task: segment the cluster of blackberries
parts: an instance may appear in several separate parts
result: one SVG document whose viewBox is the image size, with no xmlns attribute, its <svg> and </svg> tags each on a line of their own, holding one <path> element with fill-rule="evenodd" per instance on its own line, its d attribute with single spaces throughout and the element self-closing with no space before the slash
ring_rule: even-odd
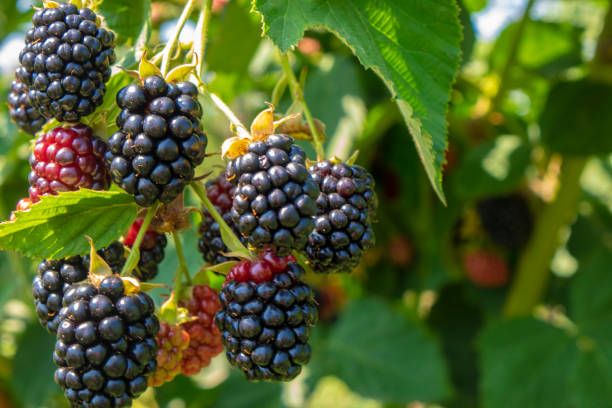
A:
<svg viewBox="0 0 612 408">
<path fill-rule="evenodd" d="M 301 147 L 297 146 L 290 136 L 282 134 L 272 134 L 264 141 L 254 141 L 248 144 L 248 151 L 230 162 L 226 171 L 228 179 L 237 183 L 231 213 L 235 227 L 252 247 L 259 249 L 271 244 L 275 246 L 279 256 L 285 256 L 295 249 L 300 250 L 305 247 L 308 235 L 314 228 L 313 217 L 317 211 L 315 201 L 319 195 L 319 190 L 305 166 L 305 154 Z"/>
<path fill-rule="evenodd" d="M 308 243 L 305 250 L 309 262 L 315 271 L 327 273 L 342 272 L 351 272 L 357 265 L 363 252 L 374 245 L 374 235 L 371 224 L 377 204 L 375 194 L 373 190 L 374 184 L 372 176 L 360 166 L 341 163 L 333 163 L 329 161 L 320 161 L 309 168 L 309 172 L 321 191 L 316 201 L 318 212 L 314 222 L 314 231 L 308 236 Z"/>
<path fill-rule="evenodd" d="M 141 292 L 132 294 L 126 293 L 123 281 L 117 275 L 111 275 L 102 279 L 98 286 L 88 283 L 74 285 L 64 294 L 64 306 L 59 313 L 60 319 L 53 358 L 58 368 L 55 373 L 55 379 L 73 406 L 98 407 L 119 407 L 130 406 L 132 401 L 145 391 L 148 386 L 148 377 L 156 371 L 157 344 L 155 339 L 160 327 L 158 319 L 154 315 L 154 303 L 149 296 Z"/>
<path fill-rule="evenodd" d="M 11 89 L 8 96 L 9 114 L 12 121 L 25 132 L 33 135 L 40 130 L 46 121 L 35 108 L 32 107 L 28 97 L 29 90 L 26 85 L 17 79 L 14 79 L 11 84 Z"/>
<path fill-rule="evenodd" d="M 26 44 L 19 57 L 20 63 L 17 73 L 17 79 L 28 87 L 30 104 L 46 118 L 54 117 L 59 121 L 78 122 L 80 118 L 93 113 L 96 107 L 102 104 L 106 88 L 105 83 L 109 80 L 111 73 L 110 65 L 115 61 L 113 33 L 98 26 L 97 15 L 88 8 L 78 8 L 71 4 L 61 4 L 56 8 L 44 8 L 35 12 L 32 19 L 34 26 L 26 32 Z"/>
<path fill-rule="evenodd" d="M 207 140 L 200 123 L 202 109 L 197 99 L 198 89 L 190 82 L 168 83 L 158 75 L 145 78 L 143 85 L 132 84 L 121 89 L 117 95 L 117 104 L 123 109 L 116 121 L 119 131 L 112 135 L 109 141 L 109 149 L 106 158 L 114 182 L 130 194 L 134 194 L 136 203 L 143 206 L 150 206 L 157 200 L 167 203 L 175 199 L 193 178 L 195 167 L 203 162 Z"/>
<path fill-rule="evenodd" d="M 204 208 L 202 211 L 202 221 L 199 227 L 199 232 L 200 236 L 198 244 L 199 249 L 202 254 L 205 261 L 210 264 L 218 264 L 226 262 L 230 260 L 237 260 L 234 258 L 229 258 L 222 254 L 230 251 L 223 241 L 219 225 L 208 211 Z M 233 229 L 237 236 L 246 244 L 246 240 L 235 230 L 233 220 L 230 212 L 234 195 L 235 186 L 227 180 L 222 173 L 216 179 L 206 182 L 207 197 L 229 227 Z"/>
<path fill-rule="evenodd" d="M 477 202 L 476 207 L 482 226 L 493 242 L 505 248 L 512 249 L 518 249 L 525 245 L 531 233 L 533 226 L 533 218 L 528 204 L 524 196 L 519 194 L 510 194 L 510 195 L 490 197 Z"/>
<path fill-rule="evenodd" d="M 72 191 L 84 188 L 99 190 L 106 190 L 110 185 L 110 174 L 104 162 L 104 155 L 106 151 L 106 144 L 100 139 L 94 136 L 91 128 L 83 124 L 69 127 L 57 127 L 37 138 L 30 159 L 31 171 L 29 175 L 29 196 L 33 203 L 39 201 L 40 196 L 49 194 L 54 195 L 62 191 Z"/>
<path fill-rule="evenodd" d="M 281 258 L 270 251 L 265 251 L 257 262 L 243 261 L 235 265 L 227 276 L 220 298 L 222 309 L 216 314 L 216 324 L 221 330 L 227 357 L 231 364 L 238 367 L 248 380 L 281 381 L 288 381 L 296 377 L 301 371 L 301 366 L 309 362 L 311 351 L 308 342 L 312 327 L 318 321 L 318 316 L 313 293 L 310 287 L 301 281 L 304 271 L 292 256 Z"/>
</svg>

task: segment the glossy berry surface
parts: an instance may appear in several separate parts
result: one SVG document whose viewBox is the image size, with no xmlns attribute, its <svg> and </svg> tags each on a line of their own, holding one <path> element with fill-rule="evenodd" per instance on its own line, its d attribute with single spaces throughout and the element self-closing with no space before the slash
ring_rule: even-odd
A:
<svg viewBox="0 0 612 408">
<path fill-rule="evenodd" d="M 26 85 L 16 78 L 11 84 L 11 88 L 8 97 L 9 114 L 12 121 L 25 132 L 33 135 L 40 130 L 46 121 L 35 108 L 32 107 L 28 98 L 29 89 Z"/>
<path fill-rule="evenodd" d="M 115 62 L 114 45 L 115 39 L 113 33 L 99 26 L 97 15 L 88 8 L 79 9 L 71 4 L 61 4 L 56 8 L 44 8 L 36 11 L 32 17 L 33 27 L 26 32 L 25 45 L 19 56 L 20 65 L 16 77 L 28 87 L 30 103 L 46 118 L 55 118 L 59 121 L 68 122 L 78 122 L 80 118 L 91 114 L 102 102 L 106 90 L 105 83 L 110 79 L 111 71 L 110 65 Z"/>
<path fill-rule="evenodd" d="M 376 197 L 373 190 L 374 184 L 372 176 L 360 166 L 328 161 L 321 161 L 308 168 L 314 180 L 320 188 L 321 192 L 316 201 L 318 212 L 314 220 L 314 229 L 308 238 L 308 243 L 305 250 L 309 262 L 316 272 L 328 273 L 351 272 L 357 265 L 364 251 L 374 245 L 375 239 L 371 224 L 377 205 Z"/>
<path fill-rule="evenodd" d="M 495 253 L 483 250 L 466 253 L 463 258 L 463 267 L 469 279 L 477 286 L 488 288 L 497 288 L 505 286 L 508 281 L 510 273 L 509 269 L 505 260 Z"/>
<path fill-rule="evenodd" d="M 216 314 L 216 323 L 221 330 L 227 358 L 232 365 L 240 370 L 247 379 L 253 381 L 290 381 L 300 374 L 303 365 L 310 360 L 311 350 L 308 342 L 312 328 L 319 319 L 313 293 L 310 287 L 300 280 L 305 271 L 291 257 L 283 258 L 278 257 L 272 252 L 265 252 L 262 259 L 255 262 L 243 261 L 237 264 L 227 276 L 220 298 L 222 309 Z"/>
<path fill-rule="evenodd" d="M 238 259 L 225 257 L 222 253 L 227 253 L 229 250 L 222 239 L 219 225 L 204 207 L 202 210 L 202 221 L 199 226 L 200 239 L 199 237 L 198 247 L 203 256 L 204 260 L 209 264 L 216 264 Z M 206 183 L 207 197 L 215 207 L 217 211 L 223 218 L 226 223 L 246 245 L 246 240 L 235 230 L 233 220 L 230 212 L 235 189 L 235 186 L 227 180 L 222 173 L 220 176 Z"/>
<path fill-rule="evenodd" d="M 185 375 L 193 375 L 198 373 L 210 364 L 211 359 L 223 351 L 223 347 L 220 332 L 214 322 L 215 315 L 220 308 L 219 296 L 216 290 L 204 285 L 195 285 L 192 290 L 192 296 L 180 304 L 189 311 L 189 317 L 194 317 L 195 319 L 182 324 L 181 327 L 189 334 L 189 343 L 188 347 L 184 349 L 181 362 L 181 372 Z"/>
<path fill-rule="evenodd" d="M 70 127 L 57 127 L 37 138 L 30 159 L 31 171 L 29 175 L 29 194 L 32 202 L 38 202 L 41 195 L 54 195 L 63 191 L 73 191 L 82 188 L 97 190 L 106 190 L 110 185 L 110 175 L 104 163 L 104 155 L 106 151 L 106 144 L 100 139 L 94 136 L 91 128 L 83 124 Z"/>
<path fill-rule="evenodd" d="M 164 251 L 167 244 L 167 239 L 165 235 L 150 228 L 148 228 L 140 244 L 140 257 L 137 268 L 133 271 L 133 275 L 141 281 L 148 281 L 154 279 L 158 273 L 158 267 L 164 258 Z M 131 226 L 123 243 L 131 249 L 144 221 L 144 218 L 138 218 Z"/>
<path fill-rule="evenodd" d="M 73 286 L 65 295 L 53 358 L 58 367 L 55 373 L 55 379 L 72 406 L 87 407 L 117 407 L 130 406 L 132 401 L 144 392 L 148 386 L 148 379 L 157 369 L 156 357 L 158 349 L 155 337 L 159 330 L 159 322 L 154 314 L 154 305 L 152 299 L 145 293 L 126 294 L 122 280 L 116 275 L 110 275 L 101 281 L 99 287 L 86 283 Z"/>
<path fill-rule="evenodd" d="M 190 338 L 189 334 L 179 325 L 172 325 L 165 322 L 161 322 L 159 333 L 157 334 L 156 339 L 158 346 L 158 350 L 156 358 L 157 364 L 157 370 L 149 379 L 149 385 L 156 387 L 162 385 L 163 383 L 172 381 L 177 375 L 181 373 L 181 364 L 183 357 L 183 351 L 189 346 Z"/>
<path fill-rule="evenodd" d="M 109 138 L 109 150 L 106 155 L 106 162 L 110 169 L 113 181 L 128 193 L 133 194 L 136 202 L 142 206 L 151 206 L 157 200 L 167 203 L 175 199 L 193 178 L 195 169 L 204 159 L 207 140 L 200 123 L 203 111 L 197 99 L 198 89 L 189 82 L 167 83 L 159 76 L 146 77 L 143 85 L 132 84 L 121 89 L 116 96 L 117 104 L 122 110 L 116 121 L 119 130 Z"/>
<path fill-rule="evenodd" d="M 231 211 L 234 224 L 242 236 L 248 240 L 249 246 L 259 249 L 269 245 L 274 245 L 281 256 L 287 255 L 294 249 L 300 250 L 305 247 L 308 236 L 314 227 L 312 218 L 317 212 L 315 201 L 320 190 L 305 167 L 305 153 L 290 136 L 282 134 L 274 134 L 267 137 L 266 141 L 254 141 L 249 144 L 247 153 L 234 159 L 227 167 L 226 174 L 229 180 L 237 183 Z"/>
<path fill-rule="evenodd" d="M 531 234 L 533 227 L 533 217 L 526 200 L 522 195 L 516 194 L 492 197 L 479 201 L 476 206 L 477 211 L 483 227 L 493 242 L 503 247 L 510 249 L 515 249 L 520 248 L 525 245 Z"/>
</svg>

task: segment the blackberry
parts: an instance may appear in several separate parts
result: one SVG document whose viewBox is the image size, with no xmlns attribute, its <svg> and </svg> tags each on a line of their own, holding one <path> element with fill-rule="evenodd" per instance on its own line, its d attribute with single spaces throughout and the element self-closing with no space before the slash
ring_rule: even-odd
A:
<svg viewBox="0 0 612 408">
<path fill-rule="evenodd" d="M 133 275 L 141 281 L 148 281 L 154 279 L 158 273 L 158 266 L 164 258 L 164 250 L 167 244 L 167 239 L 165 235 L 148 228 L 140 245 L 140 257 L 137 268 L 133 271 Z M 124 244 L 131 248 L 145 219 L 139 217 L 131 226 L 125 238 Z"/>
<path fill-rule="evenodd" d="M 62 191 L 72 191 L 84 188 L 99 190 L 106 190 L 110 185 L 110 175 L 104 163 L 104 155 L 106 151 L 106 144 L 100 139 L 94 136 L 91 128 L 83 124 L 69 127 L 57 127 L 45 134 L 41 134 L 36 140 L 30 159 L 31 171 L 29 175 L 29 196 L 33 203 L 39 201 L 41 195 L 54 195 Z"/>
<path fill-rule="evenodd" d="M 194 319 L 180 325 L 189 334 L 189 344 L 187 348 L 183 350 L 181 364 L 181 372 L 185 375 L 195 375 L 210 364 L 212 358 L 223 351 L 223 347 L 220 332 L 214 321 L 215 315 L 220 308 L 219 297 L 217 291 L 207 286 L 201 285 L 197 285 L 193 287 L 191 297 L 181 302 L 181 306 L 186 308 L 189 313 L 189 317 Z"/>
<path fill-rule="evenodd" d="M 98 26 L 98 16 L 88 8 L 79 9 L 71 4 L 61 4 L 56 8 L 43 8 L 34 13 L 32 20 L 34 26 L 27 31 L 25 39 L 25 46 L 18 57 L 21 65 L 17 73 L 18 79 L 28 87 L 30 103 L 46 118 L 55 118 L 61 122 L 78 122 L 81 118 L 94 112 L 95 108 L 102 104 L 106 88 L 105 83 L 110 79 L 111 73 L 110 65 L 115 62 L 114 45 L 115 38 L 113 33 Z"/>
<path fill-rule="evenodd" d="M 485 199 L 478 202 L 476 208 L 483 227 L 493 242 L 506 248 L 511 249 L 519 249 L 526 243 L 531 233 L 533 226 L 533 219 L 528 205 L 524 197 L 518 193 L 505 196 L 498 196 Z"/>
<path fill-rule="evenodd" d="M 477 286 L 485 288 L 497 288 L 505 286 L 508 281 L 510 273 L 509 269 L 505 260 L 497 254 L 493 252 L 485 250 L 477 250 L 465 254 L 462 260 L 463 266 L 470 281 Z"/>
<path fill-rule="evenodd" d="M 319 189 L 305 167 L 305 153 L 290 136 L 282 134 L 272 134 L 264 141 L 259 140 L 249 143 L 247 153 L 234 159 L 228 166 L 227 175 L 230 180 L 237 181 L 231 212 L 234 224 L 242 236 L 247 239 L 250 246 L 259 249 L 271 244 L 276 247 L 278 255 L 283 256 L 287 255 L 294 249 L 300 250 L 305 247 L 308 236 L 314 228 L 313 217 L 317 211 L 315 201 L 319 194 Z"/>
<path fill-rule="evenodd" d="M 55 381 L 64 390 L 64 394 L 73 407 L 120 407 L 131 406 L 131 402 L 148 388 L 148 379 L 157 369 L 156 357 L 157 345 L 155 338 L 159 330 L 160 324 L 154 313 L 154 303 L 148 295 L 141 292 L 133 294 L 126 294 L 122 279 L 115 275 L 111 275 L 102 279 L 98 287 L 88 283 L 75 285 L 66 292 L 57 337 L 53 359 L 58 367 L 55 373 Z"/>
<path fill-rule="evenodd" d="M 374 184 L 372 176 L 360 166 L 328 161 L 321 161 L 308 168 L 314 180 L 320 188 L 321 192 L 316 201 L 319 214 L 314 218 L 314 229 L 308 238 L 308 242 L 305 252 L 314 271 L 327 273 L 350 272 L 357 266 L 363 252 L 374 245 L 375 239 L 371 224 L 377 205 L 376 197 L 373 190 Z"/>
<path fill-rule="evenodd" d="M 221 254 L 229 251 L 222 239 L 219 225 L 204 207 L 202 210 L 202 221 L 199 227 L 200 238 L 198 244 L 199 249 L 202 254 L 205 261 L 209 264 L 218 264 L 232 260 L 237 260 L 237 258 L 229 258 Z M 229 227 L 233 229 L 237 236 L 246 244 L 246 240 L 235 230 L 233 220 L 230 212 L 235 189 L 234 185 L 226 179 L 223 174 L 214 179 L 206 183 L 207 194 L 208 198 L 222 217 Z"/>
<path fill-rule="evenodd" d="M 9 113 L 11 120 L 17 124 L 17 126 L 27 133 L 34 134 L 40 130 L 46 121 L 35 108 L 32 107 L 28 98 L 29 88 L 17 78 L 11 82 L 11 89 L 8 97 Z"/>
<path fill-rule="evenodd" d="M 161 322 L 161 326 L 156 338 L 158 346 L 158 350 L 156 359 L 157 363 L 157 369 L 153 375 L 148 378 L 149 386 L 157 387 L 166 382 L 172 381 L 177 375 L 181 373 L 181 364 L 183 357 L 183 352 L 189 345 L 190 337 L 186 330 L 183 329 L 181 325 L 171 325 L 166 322 Z"/>
<path fill-rule="evenodd" d="M 106 158 L 114 182 L 127 192 L 134 195 L 136 203 L 142 206 L 150 206 L 157 200 L 167 203 L 175 199 L 193 178 L 195 169 L 204 159 L 207 140 L 200 122 L 202 110 L 197 98 L 197 88 L 189 82 L 167 83 L 159 75 L 145 78 L 143 86 L 132 84 L 121 89 L 117 95 L 117 103 L 122 110 L 116 121 L 119 131 L 111 136 Z"/>
<path fill-rule="evenodd" d="M 310 287 L 300 280 L 305 271 L 295 262 L 293 257 L 280 258 L 272 252 L 265 252 L 257 262 L 243 261 L 235 265 L 227 276 L 220 298 L 222 309 L 216 314 L 216 324 L 221 330 L 227 358 L 231 364 L 239 369 L 249 381 L 289 381 L 301 373 L 301 367 L 309 361 L 311 352 L 308 342 L 312 328 L 319 319 L 313 293 Z"/>
</svg>

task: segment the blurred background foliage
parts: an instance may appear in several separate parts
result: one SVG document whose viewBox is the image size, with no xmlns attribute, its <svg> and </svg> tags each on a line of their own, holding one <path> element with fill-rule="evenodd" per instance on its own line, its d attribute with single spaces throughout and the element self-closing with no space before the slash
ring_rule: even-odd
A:
<svg viewBox="0 0 612 408">
<path fill-rule="evenodd" d="M 449 144 L 443 182 L 449 205 L 443 206 L 433 193 L 401 116 L 380 79 L 363 67 L 341 40 L 325 30 L 309 29 L 296 50 L 294 65 L 307 70 L 305 97 L 314 116 L 326 123 L 327 153 L 345 158 L 359 148 L 359 162 L 375 175 L 380 204 L 376 226 L 377 246 L 366 254 L 360 267 L 349 276 L 315 277 L 322 323 L 314 332 L 313 359 L 303 376 L 288 384 L 249 384 L 230 371 L 222 355 L 196 378 L 179 377 L 173 382 L 144 396 L 138 405 L 178 408 L 239 407 L 464 408 L 547 407 L 612 407 L 612 280 L 612 87 L 612 23 L 607 0 L 458 0 L 463 31 L 463 61 L 448 105 Z M 52 340 L 37 324 L 29 287 L 37 263 L 0 251 L 0 407 L 62 407 L 66 405 L 53 381 Z M 215 0 L 210 30 L 205 82 L 248 123 L 264 106 L 281 74 L 274 46 L 261 36 L 259 16 L 250 14 L 247 0 Z M 0 104 L 0 217 L 6 220 L 19 199 L 26 195 L 30 138 L 9 121 L 6 104 Z M 184 1 L 103 1 L 106 18 L 121 19 L 133 38 L 150 29 L 152 44 L 165 41 Z M 30 1 L 0 1 L 0 98 L 5 101 L 31 12 Z M 209 101 L 203 100 L 210 152 L 216 152 L 229 133 L 226 120 Z M 489 288 L 474 270 L 473 253 L 496 259 L 484 265 L 504 276 Z M 195 230 L 184 233 L 186 255 L 192 272 L 203 266 Z M 169 283 L 178 262 L 170 244 L 157 281 Z M 133 64 L 132 41 L 122 42 L 117 51 L 122 66 Z M 221 159 L 217 155 L 206 160 L 202 172 L 221 169 Z M 284 112 L 291 103 L 286 94 L 277 109 Z M 195 20 L 183 31 L 182 40 L 187 42 Z M 152 25 L 140 24 L 150 13 Z M 505 202 L 521 202 L 519 210 Z M 539 262 L 546 274 L 537 274 Z"/>
</svg>

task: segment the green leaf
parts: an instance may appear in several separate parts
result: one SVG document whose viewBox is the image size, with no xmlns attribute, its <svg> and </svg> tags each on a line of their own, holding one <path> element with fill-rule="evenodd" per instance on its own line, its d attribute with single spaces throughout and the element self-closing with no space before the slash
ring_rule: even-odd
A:
<svg viewBox="0 0 612 408">
<path fill-rule="evenodd" d="M 312 370 L 322 375 L 335 375 L 343 381 L 355 392 L 364 396 L 392 402 L 405 403 L 417 400 L 427 402 L 440 400 L 449 395 L 449 386 L 447 374 L 439 348 L 435 341 L 418 326 L 392 310 L 382 301 L 371 298 L 351 301 L 337 324 L 330 330 L 328 341 L 321 345 L 323 349 L 314 350 Z"/>
<path fill-rule="evenodd" d="M 470 199 L 508 192 L 522 182 L 531 158 L 531 146 L 522 142 L 519 137 L 511 135 L 503 135 L 492 141 L 484 143 L 469 151 L 462 160 L 460 165 L 452 176 L 451 184 L 458 197 L 464 199 Z"/>
<path fill-rule="evenodd" d="M 278 383 L 252 383 L 245 381 L 243 376 L 238 373 L 235 368 L 231 374 L 218 388 L 218 396 L 214 404 L 214 408 L 250 408 L 254 407 L 263 408 L 282 408 L 281 398 L 282 386 Z"/>
<path fill-rule="evenodd" d="M 579 155 L 602 154 L 612 152 L 612 138 L 606 136 L 612 127 L 612 115 L 609 114 L 612 109 L 612 85 L 586 80 L 572 82 L 560 82 L 551 89 L 546 106 L 540 120 L 542 142 L 554 151 L 569 155 Z"/>
<path fill-rule="evenodd" d="M 475 12 L 483 10 L 487 5 L 487 0 L 462 0 L 463 3 L 468 11 L 473 12 Z"/>
<path fill-rule="evenodd" d="M 99 13 L 104 16 L 106 25 L 118 35 L 118 43 L 122 43 L 140 36 L 142 28 L 150 27 L 151 13 L 151 0 L 132 0 L 128 1 L 122 0 L 104 0 L 98 7 Z"/>
<path fill-rule="evenodd" d="M 97 249 L 105 247 L 115 240 L 129 227 L 136 217 L 137 207 L 132 196 L 125 193 L 110 191 L 97 191 L 82 189 L 78 191 L 61 193 L 57 196 L 42 196 L 40 202 L 32 205 L 29 211 L 16 213 L 17 221 L 0 223 L 0 249 L 22 252 L 26 256 L 42 259 L 57 259 L 76 254 L 86 254 L 89 249 L 89 244 L 85 236 L 91 237 Z"/>
<path fill-rule="evenodd" d="M 348 44 L 366 68 L 373 69 L 383 80 L 395 98 L 406 123 L 411 133 L 430 180 L 439 197 L 444 201 L 441 172 L 446 144 L 446 126 L 445 115 L 452 85 L 460 57 L 461 28 L 458 21 L 458 8 L 453 0 L 426 2 L 415 0 L 355 0 L 351 1 L 309 0 L 253 0 L 253 8 L 263 16 L 264 32 L 284 51 L 296 45 L 306 28 L 323 25 L 328 28 Z"/>
</svg>

